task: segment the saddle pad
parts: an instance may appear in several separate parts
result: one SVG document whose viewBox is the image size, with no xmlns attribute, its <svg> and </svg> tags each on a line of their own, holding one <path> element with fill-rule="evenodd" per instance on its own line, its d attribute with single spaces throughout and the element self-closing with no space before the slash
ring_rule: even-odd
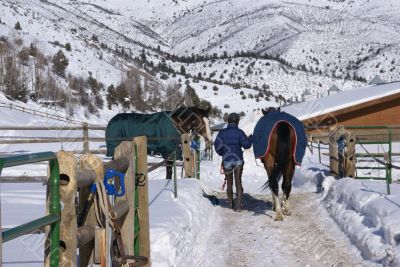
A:
<svg viewBox="0 0 400 267">
<path fill-rule="evenodd" d="M 181 151 L 179 145 L 180 145 L 181 135 L 174 125 L 168 113 L 164 112 L 159 112 L 152 114 L 130 113 L 121 113 L 113 117 L 109 122 L 106 129 L 107 156 L 113 156 L 115 148 L 124 140 L 131 140 L 135 137 L 140 136 L 148 136 L 147 150 L 148 154 L 160 154 L 165 160 L 172 152 L 177 151 L 177 159 L 181 158 Z"/>
<path fill-rule="evenodd" d="M 303 123 L 293 116 L 287 113 L 283 112 L 274 111 L 270 111 L 259 120 L 256 125 L 253 134 L 253 146 L 254 154 L 256 158 L 261 158 L 265 156 L 268 152 L 270 136 L 273 131 L 273 129 L 277 126 L 279 122 L 284 121 L 290 124 L 295 131 L 296 137 L 296 144 L 294 153 L 295 163 L 300 166 L 304 156 L 307 143 L 306 135 Z"/>
</svg>

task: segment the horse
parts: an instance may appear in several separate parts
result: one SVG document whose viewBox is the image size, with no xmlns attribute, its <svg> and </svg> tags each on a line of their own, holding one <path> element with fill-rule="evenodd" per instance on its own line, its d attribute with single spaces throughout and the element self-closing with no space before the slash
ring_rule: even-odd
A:
<svg viewBox="0 0 400 267">
<path fill-rule="evenodd" d="M 167 179 L 172 179 L 172 162 L 171 157 L 174 152 L 178 153 L 179 158 L 181 154 L 181 150 L 179 146 L 181 141 L 181 135 L 185 133 L 190 133 L 194 135 L 201 135 L 206 142 L 206 147 L 211 146 L 212 138 L 208 117 L 209 109 L 204 109 L 196 107 L 181 107 L 171 111 L 158 112 L 152 114 L 130 113 L 120 113 L 113 117 L 109 122 L 106 129 L 107 156 L 113 156 L 115 148 L 124 140 L 132 140 L 133 137 L 142 136 L 147 136 L 148 140 L 148 149 L 147 153 L 150 155 L 159 154 L 166 160 Z"/>
<path fill-rule="evenodd" d="M 270 108 L 267 110 L 262 109 L 264 123 L 268 123 L 272 127 L 267 136 L 265 132 L 265 128 L 260 121 L 256 126 L 253 138 L 255 147 L 261 138 L 268 137 L 267 150 L 261 154 L 255 150 L 255 154 L 258 154 L 266 170 L 268 176 L 268 180 L 263 187 L 265 189 L 269 187 L 272 192 L 273 208 L 276 213 L 275 218 L 276 221 L 283 221 L 283 215 L 291 215 L 289 201 L 292 185 L 292 181 L 294 174 L 296 165 L 299 165 L 304 156 L 306 145 L 306 139 L 303 124 L 294 117 L 275 108 Z M 282 187 L 283 194 L 282 205 L 278 198 L 279 188 L 279 181 L 283 176 Z"/>
</svg>

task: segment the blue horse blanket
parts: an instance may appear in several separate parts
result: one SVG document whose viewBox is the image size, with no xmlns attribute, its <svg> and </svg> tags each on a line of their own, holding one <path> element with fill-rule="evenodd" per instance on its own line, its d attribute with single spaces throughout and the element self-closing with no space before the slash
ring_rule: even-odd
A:
<svg viewBox="0 0 400 267">
<path fill-rule="evenodd" d="M 256 125 L 253 134 L 253 147 L 254 153 L 256 158 L 264 157 L 267 153 L 269 149 L 269 144 L 270 136 L 274 129 L 278 124 L 280 122 L 284 121 L 290 124 L 294 130 L 296 135 L 296 143 L 294 155 L 296 165 L 301 165 L 305 152 L 307 144 L 307 140 L 305 131 L 303 123 L 293 116 L 289 114 L 284 112 L 275 111 L 271 111 L 259 119 Z"/>
</svg>

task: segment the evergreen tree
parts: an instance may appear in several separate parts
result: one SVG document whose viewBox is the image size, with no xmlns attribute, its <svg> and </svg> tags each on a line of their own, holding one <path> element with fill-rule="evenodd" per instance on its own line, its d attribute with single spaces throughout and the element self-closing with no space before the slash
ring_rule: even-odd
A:
<svg viewBox="0 0 400 267">
<path fill-rule="evenodd" d="M 129 93 L 124 83 L 121 83 L 121 84 L 117 86 L 116 91 L 116 98 L 119 103 L 125 108 L 130 108 L 129 95 Z"/>
<path fill-rule="evenodd" d="M 53 57 L 52 59 L 53 67 L 53 72 L 55 73 L 61 77 L 65 78 L 65 70 L 69 63 L 69 61 L 68 59 L 60 49 Z"/>
<path fill-rule="evenodd" d="M 66 43 L 65 46 L 66 51 L 71 51 L 71 44 L 70 43 Z"/>
<path fill-rule="evenodd" d="M 189 85 L 187 85 L 184 95 L 185 103 L 188 106 L 197 106 L 200 104 L 200 100 L 194 88 Z"/>
<path fill-rule="evenodd" d="M 112 105 L 117 105 L 117 97 L 116 90 L 113 84 L 111 84 L 107 89 L 107 96 L 106 94 L 107 106 L 110 111 L 112 109 Z"/>
<path fill-rule="evenodd" d="M 14 27 L 15 30 L 22 30 L 21 26 L 19 21 L 17 21 Z"/>
<path fill-rule="evenodd" d="M 180 72 L 182 75 L 186 75 L 186 70 L 184 66 L 182 64 L 180 68 Z"/>
</svg>

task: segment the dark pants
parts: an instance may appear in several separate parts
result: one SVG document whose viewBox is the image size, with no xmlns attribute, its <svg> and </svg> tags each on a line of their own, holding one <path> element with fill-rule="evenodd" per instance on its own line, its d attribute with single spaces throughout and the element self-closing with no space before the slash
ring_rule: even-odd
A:
<svg viewBox="0 0 400 267">
<path fill-rule="evenodd" d="M 235 208 L 240 210 L 242 208 L 243 190 L 241 178 L 243 169 L 243 164 L 241 164 L 228 169 L 224 165 L 224 170 L 225 178 L 227 182 L 227 190 L 228 204 L 230 208 L 234 208 L 233 203 L 233 180 L 235 180 L 236 191 L 237 199 L 236 203 Z"/>
</svg>

